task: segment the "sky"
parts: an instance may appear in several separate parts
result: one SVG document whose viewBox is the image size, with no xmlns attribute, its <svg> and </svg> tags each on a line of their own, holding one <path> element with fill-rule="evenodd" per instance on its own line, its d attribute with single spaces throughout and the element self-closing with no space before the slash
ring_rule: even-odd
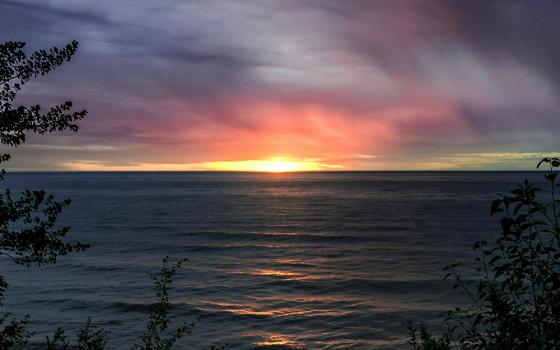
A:
<svg viewBox="0 0 560 350">
<path fill-rule="evenodd" d="M 99 0 L 95 1 L 57 0 L 0 0 L 0 41 L 25 41 L 29 50 L 61 46 L 74 39 L 81 43 L 76 57 L 53 72 L 28 85 L 18 102 L 49 104 L 70 100 L 90 113 L 80 124 L 80 132 L 30 137 L 25 145 L 14 151 L 10 170 L 386 170 L 533 169 L 540 157 L 558 154 L 560 127 L 560 1 L 529 1 L 333 0 Z"/>
</svg>

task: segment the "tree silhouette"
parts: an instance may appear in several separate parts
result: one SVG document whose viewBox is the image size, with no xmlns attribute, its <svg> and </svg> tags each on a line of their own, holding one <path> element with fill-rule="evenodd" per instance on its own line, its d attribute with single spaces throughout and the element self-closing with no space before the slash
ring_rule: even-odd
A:
<svg viewBox="0 0 560 350">
<path fill-rule="evenodd" d="M 75 123 L 87 115 L 86 110 L 72 111 L 72 103 L 67 101 L 44 110 L 40 105 L 14 105 L 19 92 L 31 79 L 44 75 L 71 59 L 78 47 L 78 41 L 73 41 L 62 48 L 54 47 L 48 50 L 38 50 L 27 56 L 24 51 L 25 42 L 7 42 L 0 45 L 0 145 L 3 145 L 0 154 L 0 181 L 4 180 L 6 172 L 2 165 L 12 158 L 3 148 L 17 147 L 24 143 L 29 133 L 42 134 L 66 130 L 77 131 L 79 126 Z M 89 245 L 78 242 L 69 242 L 66 238 L 70 228 L 56 226 L 58 216 L 66 206 L 70 205 L 70 200 L 56 201 L 54 197 L 42 191 L 26 190 L 18 196 L 13 196 L 9 189 L 0 194 L 0 254 L 17 264 L 25 266 L 37 266 L 56 263 L 58 257 L 87 249 Z M 144 350 L 169 350 L 181 336 L 191 333 L 194 323 L 183 323 L 174 330 L 170 330 L 169 303 L 169 286 L 176 271 L 185 260 L 168 267 L 169 258 L 165 258 L 160 273 L 151 274 L 156 292 L 157 301 L 152 308 L 144 336 L 133 348 Z M 78 332 L 77 341 L 73 343 L 68 340 L 63 329 L 58 327 L 52 338 L 47 337 L 46 346 L 47 350 L 100 350 L 105 348 L 109 332 L 102 330 L 92 331 L 90 319 L 86 326 Z M 12 319 L 10 313 L 0 313 L 0 350 L 24 345 L 28 342 L 30 334 L 26 329 L 28 318 L 21 320 Z M 8 285 L 4 277 L 0 275 L 0 306 L 3 305 L 5 291 Z"/>
<path fill-rule="evenodd" d="M 3 145 L 0 155 L 0 166 L 12 157 L 4 149 L 8 147 L 16 147 L 24 143 L 29 133 L 43 134 L 63 130 L 77 131 L 76 122 L 86 116 L 86 110 L 72 111 L 72 103 L 67 101 L 44 110 L 40 105 L 15 105 L 16 98 L 24 86 L 32 79 L 46 74 L 72 58 L 78 48 L 78 42 L 73 41 L 62 48 L 35 51 L 28 57 L 24 51 L 25 42 L 7 42 L 0 45 L 0 145 Z M 57 257 L 76 251 L 83 251 L 89 246 L 79 242 L 69 243 L 65 239 L 70 227 L 57 227 L 56 222 L 59 215 L 70 200 L 57 202 L 53 196 L 41 191 L 26 190 L 16 198 L 8 189 L 0 195 L 0 255 L 8 258 L 17 264 L 26 266 L 51 264 L 56 262 Z M 25 343 L 29 336 L 25 329 L 26 319 L 20 321 L 12 320 L 7 312 L 0 315 L 0 327 L 4 327 L 0 332 L 0 348 L 4 349 L 11 346 Z M 0 306 L 3 302 L 3 298 L 7 283 L 4 277 L 0 275 Z M 4 179 L 5 171 L 2 166 L 0 170 L 0 181 Z"/>
<path fill-rule="evenodd" d="M 447 331 L 442 337 L 432 336 L 422 325 L 419 337 L 413 324 L 409 326 L 411 337 L 409 343 L 416 350 L 438 350 L 455 348 L 472 350 L 505 349 L 517 350 L 532 349 L 560 349 L 560 203 L 557 192 L 560 185 L 556 179 L 558 174 L 554 170 L 560 166 L 560 158 L 545 158 L 536 165 L 549 164 L 549 172 L 544 176 L 548 184 L 548 193 L 542 194 L 541 189 L 526 180 L 508 194 L 500 195 L 491 203 L 490 215 L 500 215 L 501 232 L 494 242 L 480 241 L 475 243 L 473 248 L 478 254 L 475 260 L 478 279 L 466 280 L 462 277 L 459 264 L 452 264 L 445 268 L 447 278 L 452 278 L 455 282 L 453 288 L 463 291 L 471 301 L 471 305 L 450 310 L 446 315 Z"/>
</svg>

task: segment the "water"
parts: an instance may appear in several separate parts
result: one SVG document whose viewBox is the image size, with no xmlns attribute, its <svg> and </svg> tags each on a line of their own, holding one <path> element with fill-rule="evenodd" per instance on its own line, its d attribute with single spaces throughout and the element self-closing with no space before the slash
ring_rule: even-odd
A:
<svg viewBox="0 0 560 350">
<path fill-rule="evenodd" d="M 268 174 L 244 173 L 13 173 L 1 184 L 14 190 L 44 189 L 60 198 L 73 198 L 60 223 L 72 225 L 72 238 L 93 244 L 87 252 L 63 257 L 55 266 L 28 269 L 17 267 L 3 259 L 0 265 L 10 284 L 5 305 L 17 315 L 31 314 L 32 343 L 41 342 L 61 324 L 70 332 L 80 328 L 90 316 L 93 324 L 112 330 L 108 349 L 128 349 L 141 336 L 154 295 L 147 273 L 157 271 L 163 256 L 191 259 L 177 275 L 171 294 L 176 321 L 200 319 L 192 335 L 184 339 L 177 348 L 204 349 L 213 344 L 228 344 L 230 349 L 405 349 L 407 319 L 430 319 L 463 301 L 442 279 L 441 268 L 451 262 L 468 262 L 472 258 L 471 243 L 481 238 L 492 239 L 498 230 L 497 220 L 489 218 L 489 204 L 497 192 L 505 192 L 525 178 L 536 179 L 537 173 L 497 172 L 417 173 L 337 172 Z"/>
</svg>

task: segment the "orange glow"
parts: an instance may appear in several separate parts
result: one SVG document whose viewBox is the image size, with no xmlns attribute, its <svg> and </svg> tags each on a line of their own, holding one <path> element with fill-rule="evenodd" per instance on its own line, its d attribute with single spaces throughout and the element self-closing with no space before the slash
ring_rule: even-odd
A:
<svg viewBox="0 0 560 350">
<path fill-rule="evenodd" d="M 301 347 L 301 344 L 291 339 L 286 335 L 278 334 L 264 334 L 263 337 L 264 339 L 255 343 L 254 345 L 259 346 L 265 347 L 274 346 L 272 347 L 278 346 Z"/>
<path fill-rule="evenodd" d="M 305 171 L 352 170 L 432 169 L 441 167 L 442 162 L 398 160 L 390 156 L 407 145 L 407 139 L 402 136 L 409 132 L 445 126 L 445 130 L 462 129 L 461 125 L 452 120 L 445 119 L 454 112 L 448 106 L 431 102 L 417 102 L 402 106 L 388 106 L 372 110 L 350 109 L 334 106 L 326 107 L 319 103 L 291 103 L 246 99 L 226 101 L 224 114 L 230 117 L 226 124 L 222 117 L 201 112 L 204 117 L 187 126 L 179 122 L 186 112 L 179 108 L 175 113 L 176 124 L 140 124 L 135 126 L 137 135 L 157 140 L 173 137 L 178 147 L 155 147 L 126 150 L 130 155 L 125 164 L 113 159 L 102 160 L 91 158 L 72 159 L 60 164 L 62 168 L 74 171 L 247 171 L 277 173 Z M 89 154 L 83 151 L 80 156 Z"/>
<path fill-rule="evenodd" d="M 281 172 L 308 171 L 316 171 L 321 170 L 336 169 L 342 167 L 338 165 L 322 164 L 313 159 L 299 160 L 291 158 L 279 157 L 267 158 L 269 159 L 259 160 L 227 161 L 213 162 L 206 163 L 211 170 L 225 171 L 245 171 L 268 172 L 280 173 Z"/>
<path fill-rule="evenodd" d="M 80 171 L 202 171 L 236 171 L 259 172 L 268 172 L 275 173 L 305 171 L 336 170 L 343 167 L 337 164 L 326 164 L 322 163 L 317 159 L 300 159 L 284 157 L 273 157 L 260 160 L 218 161 L 195 163 L 135 163 L 127 165 L 114 165 L 93 161 L 83 161 L 63 163 L 64 167 L 68 169 Z"/>
</svg>

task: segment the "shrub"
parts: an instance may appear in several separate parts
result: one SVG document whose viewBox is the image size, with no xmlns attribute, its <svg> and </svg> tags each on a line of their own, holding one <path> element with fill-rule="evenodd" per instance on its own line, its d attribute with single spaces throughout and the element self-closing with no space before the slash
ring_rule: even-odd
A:
<svg viewBox="0 0 560 350">
<path fill-rule="evenodd" d="M 449 349 L 452 345 L 461 349 L 560 349 L 560 201 L 557 197 L 557 174 L 553 169 L 560 166 L 560 160 L 556 158 L 545 158 L 537 165 L 548 164 L 549 170 L 545 176 L 549 189 L 546 195 L 533 184 L 526 180 L 507 195 L 500 195 L 491 203 L 490 215 L 500 215 L 501 231 L 495 242 L 477 241 L 472 248 L 478 253 L 476 258 L 478 281 L 464 281 L 457 264 L 450 265 L 443 269 L 447 272 L 445 279 L 454 278 L 454 289 L 459 289 L 469 297 L 471 305 L 467 307 L 459 307 L 446 313 L 447 332 L 442 336 L 433 336 L 423 326 L 418 339 L 414 326 L 410 326 L 411 337 L 410 344 L 416 349 Z"/>
</svg>

